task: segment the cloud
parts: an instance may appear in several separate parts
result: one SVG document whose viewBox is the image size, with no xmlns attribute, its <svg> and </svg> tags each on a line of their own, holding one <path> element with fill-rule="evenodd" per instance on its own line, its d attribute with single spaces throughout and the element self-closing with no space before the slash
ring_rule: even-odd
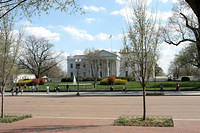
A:
<svg viewBox="0 0 200 133">
<path fill-rule="evenodd" d="M 111 34 L 104 33 L 100 33 L 95 35 L 89 34 L 86 30 L 80 29 L 78 29 L 74 27 L 70 26 L 67 26 L 62 28 L 73 37 L 78 40 L 85 40 L 90 41 L 99 40 L 103 40 L 101 41 L 109 39 L 110 35 Z"/>
<path fill-rule="evenodd" d="M 87 18 L 84 20 L 88 23 L 91 23 L 95 21 L 97 19 L 91 18 Z"/>
<path fill-rule="evenodd" d="M 185 47 L 185 45 L 184 44 L 179 46 L 170 45 L 166 43 L 163 43 L 159 45 L 160 55 L 159 61 L 158 62 L 159 66 L 163 69 L 166 74 L 168 73 L 168 69 L 170 65 L 170 62 L 173 61 L 174 58 L 176 54 L 178 54 L 181 49 Z"/>
<path fill-rule="evenodd" d="M 81 40 L 82 39 L 90 41 L 95 40 L 95 38 L 90 34 L 86 32 L 88 31 L 84 30 L 78 29 L 74 27 L 68 26 L 63 28 L 66 32 L 70 34 L 78 40 Z"/>
<path fill-rule="evenodd" d="M 73 50 L 71 54 L 74 55 L 83 55 L 84 54 L 84 50 Z"/>
<path fill-rule="evenodd" d="M 111 34 L 102 33 L 98 33 L 100 34 L 96 35 L 96 39 L 101 40 L 105 40 L 109 39 L 110 35 Z"/>
<path fill-rule="evenodd" d="M 131 22 L 135 21 L 133 19 L 133 12 L 134 12 L 132 8 L 128 7 L 125 7 L 121 9 L 120 10 L 111 12 L 111 15 L 120 15 L 124 17 L 127 22 Z M 149 10 L 146 11 L 146 12 L 148 16 L 149 17 L 158 18 L 156 19 L 160 20 L 158 19 L 166 21 L 168 18 L 168 17 L 172 16 L 173 12 L 172 14 L 172 11 L 164 12 L 165 11 L 160 11 L 156 12 L 156 13 Z"/>
<path fill-rule="evenodd" d="M 85 10 L 97 12 L 102 11 L 106 11 L 106 8 L 102 7 L 90 6 L 88 6 L 84 5 L 83 8 Z"/>
<path fill-rule="evenodd" d="M 172 0 L 173 3 L 178 3 L 179 0 Z"/>
<path fill-rule="evenodd" d="M 41 27 L 25 27 L 24 30 L 25 34 L 30 35 L 34 35 L 35 37 L 49 39 L 47 40 L 54 41 L 59 41 L 60 39 L 60 34 L 58 33 L 52 32 L 49 30 L 45 28 L 40 26 Z"/>
<path fill-rule="evenodd" d="M 161 2 L 166 3 L 169 1 L 167 0 L 160 0 Z"/>
<path fill-rule="evenodd" d="M 123 4 L 127 4 L 127 0 L 115 0 L 116 3 L 123 5 Z"/>
</svg>

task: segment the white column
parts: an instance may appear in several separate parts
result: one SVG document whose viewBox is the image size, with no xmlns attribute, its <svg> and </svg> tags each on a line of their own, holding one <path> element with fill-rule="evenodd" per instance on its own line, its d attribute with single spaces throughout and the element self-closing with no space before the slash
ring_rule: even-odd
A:
<svg viewBox="0 0 200 133">
<path fill-rule="evenodd" d="M 106 68 L 107 66 L 107 78 L 109 75 L 109 70 L 110 72 L 109 67 L 109 60 L 107 58 L 106 62 L 107 64 Z"/>
</svg>

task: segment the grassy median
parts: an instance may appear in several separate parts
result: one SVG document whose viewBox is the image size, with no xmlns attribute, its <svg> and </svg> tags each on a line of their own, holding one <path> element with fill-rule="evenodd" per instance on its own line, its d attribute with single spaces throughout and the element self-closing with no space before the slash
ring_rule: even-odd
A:
<svg viewBox="0 0 200 133">
<path fill-rule="evenodd" d="M 114 122 L 114 125 L 117 126 L 139 126 L 154 127 L 172 127 L 174 126 L 172 118 L 161 118 L 151 117 L 151 118 L 149 117 L 145 119 L 147 120 L 143 120 L 142 117 L 125 116 L 124 116 L 121 117 Z"/>
<path fill-rule="evenodd" d="M 33 116 L 31 115 L 5 115 L 4 118 L 0 118 L 0 122 L 3 123 L 10 123 L 21 120 L 28 118 L 31 118 Z"/>
</svg>

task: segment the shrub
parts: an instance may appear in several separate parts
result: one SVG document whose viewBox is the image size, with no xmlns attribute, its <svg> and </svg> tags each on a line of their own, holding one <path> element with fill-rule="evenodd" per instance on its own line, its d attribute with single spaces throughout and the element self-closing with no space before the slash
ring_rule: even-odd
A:
<svg viewBox="0 0 200 133">
<path fill-rule="evenodd" d="M 33 79 L 32 81 L 33 85 L 38 85 L 40 82 L 40 80 L 38 79 Z"/>
<path fill-rule="evenodd" d="M 127 84 L 127 80 L 119 79 L 115 79 L 113 84 L 116 85 L 126 85 Z M 100 81 L 100 85 L 110 85 L 109 78 L 105 78 Z"/>
<path fill-rule="evenodd" d="M 182 76 L 181 81 L 190 81 L 190 78 L 188 77 L 183 77 Z"/>
<path fill-rule="evenodd" d="M 44 85 L 46 81 L 44 78 L 41 78 L 39 84 L 40 85 Z"/>
<path fill-rule="evenodd" d="M 121 79 L 129 81 L 136 81 L 135 78 L 136 77 L 116 77 L 117 79 Z"/>
<path fill-rule="evenodd" d="M 114 84 L 115 85 L 126 85 L 127 84 L 127 80 L 120 79 L 115 79 Z"/>
<path fill-rule="evenodd" d="M 115 76 L 111 76 L 109 77 L 108 78 L 108 83 L 110 84 L 114 84 L 116 77 Z"/>
<path fill-rule="evenodd" d="M 109 84 L 108 79 L 109 78 L 105 78 L 100 81 L 100 85 L 108 85 Z"/>
<path fill-rule="evenodd" d="M 22 86 L 26 84 L 26 85 L 31 86 L 32 84 L 32 80 L 20 80 L 17 82 L 17 86 L 20 85 Z"/>
</svg>

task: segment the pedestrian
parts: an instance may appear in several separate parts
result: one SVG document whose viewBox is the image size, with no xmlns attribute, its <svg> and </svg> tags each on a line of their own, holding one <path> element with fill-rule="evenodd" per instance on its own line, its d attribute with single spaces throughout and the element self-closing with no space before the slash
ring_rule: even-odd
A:
<svg viewBox="0 0 200 133">
<path fill-rule="evenodd" d="M 160 91 L 163 91 L 164 86 L 161 84 L 160 85 Z"/>
<path fill-rule="evenodd" d="M 36 88 L 36 92 L 40 91 L 39 90 L 39 85 L 37 83 Z"/>
<path fill-rule="evenodd" d="M 126 87 L 127 86 L 123 85 L 123 92 L 127 93 L 126 92 Z"/>
<path fill-rule="evenodd" d="M 12 96 L 14 96 L 14 87 L 12 87 L 10 91 L 11 91 Z"/>
<path fill-rule="evenodd" d="M 111 83 L 110 90 L 111 91 L 113 91 L 113 87 Z"/>
<path fill-rule="evenodd" d="M 46 89 L 47 95 L 49 92 L 49 86 L 47 84 Z"/>
<path fill-rule="evenodd" d="M 22 89 L 21 85 L 19 85 L 19 91 L 21 92 L 21 96 L 23 92 L 23 87 Z"/>
<path fill-rule="evenodd" d="M 68 93 L 69 91 L 69 85 L 68 84 L 66 85 L 67 91 Z"/>
<path fill-rule="evenodd" d="M 179 91 L 180 85 L 178 82 L 176 85 L 176 91 Z"/>
<path fill-rule="evenodd" d="M 18 95 L 19 89 L 17 85 L 15 92 L 16 90 L 16 95 Z"/>
<path fill-rule="evenodd" d="M 58 93 L 60 90 L 60 88 L 58 84 L 56 91 L 57 90 Z"/>
<path fill-rule="evenodd" d="M 57 87 L 54 87 L 54 92 L 57 92 Z"/>
<path fill-rule="evenodd" d="M 32 92 L 34 92 L 34 84 L 32 87 Z"/>
</svg>

